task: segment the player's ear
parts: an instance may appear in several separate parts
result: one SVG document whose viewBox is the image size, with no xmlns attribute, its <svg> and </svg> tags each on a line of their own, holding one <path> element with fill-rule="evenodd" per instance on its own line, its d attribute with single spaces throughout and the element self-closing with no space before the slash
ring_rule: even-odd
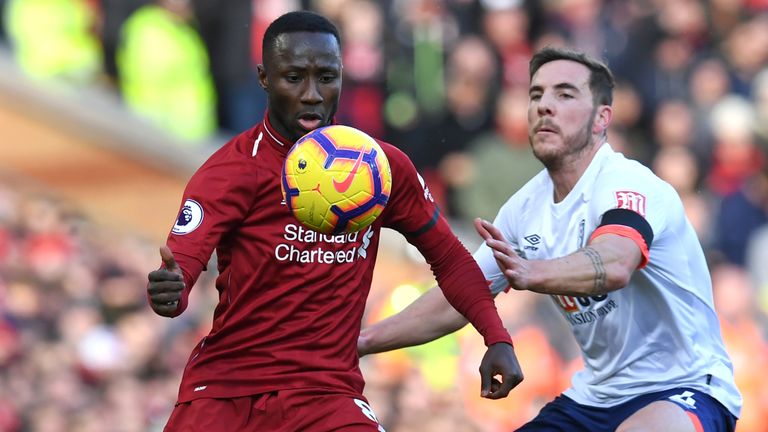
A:
<svg viewBox="0 0 768 432">
<path fill-rule="evenodd" d="M 597 109 L 593 125 L 592 133 L 600 135 L 604 133 L 607 129 L 610 124 L 612 117 L 612 107 L 608 105 L 600 105 Z"/>
<path fill-rule="evenodd" d="M 257 67 L 257 72 L 259 80 L 260 85 L 265 91 L 268 87 L 268 81 L 267 74 L 265 68 L 263 64 L 258 64 Z"/>
</svg>

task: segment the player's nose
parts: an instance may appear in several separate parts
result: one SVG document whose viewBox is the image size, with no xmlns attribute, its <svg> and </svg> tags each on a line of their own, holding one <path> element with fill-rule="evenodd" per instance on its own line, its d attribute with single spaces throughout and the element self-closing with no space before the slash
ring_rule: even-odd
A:
<svg viewBox="0 0 768 432">
<path fill-rule="evenodd" d="M 323 97 L 319 90 L 319 84 L 315 80 L 307 79 L 303 87 L 300 95 L 301 97 L 301 101 L 306 104 L 318 104 L 323 101 Z"/>
</svg>

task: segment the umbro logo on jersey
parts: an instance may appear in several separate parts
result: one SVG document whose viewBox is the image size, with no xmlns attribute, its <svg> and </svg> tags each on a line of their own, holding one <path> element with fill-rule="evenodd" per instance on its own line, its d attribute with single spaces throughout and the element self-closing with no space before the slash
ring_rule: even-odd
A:
<svg viewBox="0 0 768 432">
<path fill-rule="evenodd" d="M 541 241 L 541 237 L 537 234 L 532 234 L 530 235 L 524 237 L 524 238 L 529 244 L 523 246 L 524 251 L 525 250 L 531 250 L 535 251 L 539 248 L 535 245 L 538 245 Z"/>
<path fill-rule="evenodd" d="M 537 234 L 533 234 L 531 235 L 525 236 L 524 239 L 532 245 L 536 245 L 540 243 L 541 239 L 541 237 Z"/>
</svg>

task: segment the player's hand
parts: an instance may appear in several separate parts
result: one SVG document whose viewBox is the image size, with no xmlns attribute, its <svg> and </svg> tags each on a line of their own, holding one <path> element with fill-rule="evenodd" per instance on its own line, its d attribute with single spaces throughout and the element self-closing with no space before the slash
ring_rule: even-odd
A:
<svg viewBox="0 0 768 432">
<path fill-rule="evenodd" d="M 164 267 L 148 273 L 148 278 L 149 282 L 147 288 L 150 304 L 153 310 L 159 315 L 168 317 L 173 316 L 179 305 L 185 285 L 182 272 L 175 260 L 172 251 L 166 246 L 161 246 L 160 253 Z"/>
<path fill-rule="evenodd" d="M 523 381 L 524 377 L 522 371 L 515 354 L 512 345 L 503 342 L 490 345 L 483 358 L 479 369 L 481 377 L 481 397 L 492 399 L 498 399 L 505 398 L 513 388 Z M 496 378 L 498 375 L 501 379 L 501 382 Z"/>
<path fill-rule="evenodd" d="M 492 249 L 494 257 L 500 270 L 501 270 L 512 288 L 518 290 L 526 290 L 532 283 L 532 279 L 531 262 L 524 259 L 519 256 L 514 249 L 504 238 L 500 230 L 490 222 L 479 218 L 474 219 L 475 227 L 479 235 L 484 239 L 486 244 Z"/>
</svg>

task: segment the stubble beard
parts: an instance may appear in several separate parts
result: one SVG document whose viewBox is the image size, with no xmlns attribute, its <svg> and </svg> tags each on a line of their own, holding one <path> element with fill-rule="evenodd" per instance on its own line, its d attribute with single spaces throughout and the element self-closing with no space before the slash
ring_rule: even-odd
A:
<svg viewBox="0 0 768 432">
<path fill-rule="evenodd" d="M 574 162 L 591 149 L 594 142 L 591 131 L 594 117 L 596 110 L 593 110 L 592 114 L 589 119 L 581 129 L 575 134 L 563 137 L 563 147 L 551 150 L 536 148 L 533 143 L 533 136 L 529 135 L 529 141 L 535 157 L 550 171 L 556 171 Z"/>
</svg>

